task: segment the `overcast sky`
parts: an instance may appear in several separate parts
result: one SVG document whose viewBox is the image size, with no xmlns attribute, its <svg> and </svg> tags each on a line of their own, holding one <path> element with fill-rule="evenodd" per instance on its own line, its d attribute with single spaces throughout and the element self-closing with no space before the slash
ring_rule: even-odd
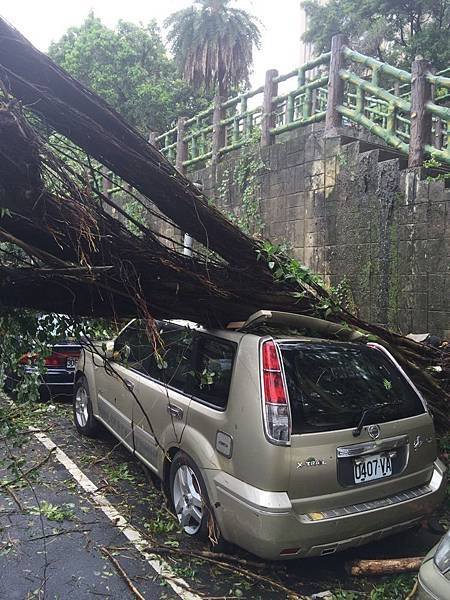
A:
<svg viewBox="0 0 450 600">
<path fill-rule="evenodd" d="M 51 41 L 58 40 L 68 27 L 80 25 L 91 9 L 106 25 L 113 27 L 119 19 L 145 23 L 155 17 L 160 25 L 170 13 L 192 4 L 186 0 L 0 0 L 0 15 L 5 18 L 25 35 L 40 50 L 46 51 Z M 234 0 L 233 5 L 247 10 L 259 18 L 262 24 L 262 47 L 255 57 L 252 82 L 254 86 L 263 84 L 265 71 L 270 68 L 276 68 L 281 73 L 286 73 L 299 65 L 301 54 L 299 38 L 302 32 L 302 18 L 300 6 L 301 0 Z"/>
</svg>

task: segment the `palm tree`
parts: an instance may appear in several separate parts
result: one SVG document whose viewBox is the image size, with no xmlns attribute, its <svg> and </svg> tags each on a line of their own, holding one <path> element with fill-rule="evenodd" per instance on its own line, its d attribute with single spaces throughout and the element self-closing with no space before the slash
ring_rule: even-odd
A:
<svg viewBox="0 0 450 600">
<path fill-rule="evenodd" d="M 213 90 L 221 96 L 227 96 L 231 89 L 236 89 L 241 83 L 248 84 L 249 72 L 253 59 L 253 46 L 260 47 L 260 33 L 256 18 L 243 10 L 229 7 L 230 0 L 198 0 L 191 6 L 174 13 L 166 19 L 165 25 L 168 29 L 168 38 L 173 53 L 184 79 L 197 89 L 204 87 L 207 90 Z"/>
</svg>

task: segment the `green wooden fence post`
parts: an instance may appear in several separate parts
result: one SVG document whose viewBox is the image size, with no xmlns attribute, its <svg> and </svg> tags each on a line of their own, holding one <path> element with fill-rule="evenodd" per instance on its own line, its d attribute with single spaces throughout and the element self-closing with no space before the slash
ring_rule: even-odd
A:
<svg viewBox="0 0 450 600">
<path fill-rule="evenodd" d="M 285 119 L 286 124 L 293 122 L 294 118 L 294 111 L 295 109 L 294 98 L 293 94 L 289 94 L 286 104 L 286 121 Z"/>
<path fill-rule="evenodd" d="M 248 107 L 247 102 L 247 98 L 244 96 L 242 96 L 240 102 L 240 114 L 242 125 L 242 134 L 244 138 L 249 132 L 250 130 L 249 126 L 248 117 L 249 116 L 243 117 L 241 116 L 246 113 Z"/>
<path fill-rule="evenodd" d="M 226 100 L 226 98 L 216 95 L 214 99 L 213 123 L 212 146 L 212 162 L 218 162 L 220 150 L 225 146 L 225 127 L 220 123 L 225 117 L 225 110 L 222 105 Z"/>
<path fill-rule="evenodd" d="M 411 76 L 411 120 L 408 167 L 417 167 L 422 166 L 424 157 L 424 149 L 426 144 L 430 144 L 431 140 L 432 116 L 430 112 L 426 110 L 426 103 L 432 99 L 431 85 L 427 79 L 427 73 L 430 69 L 430 63 L 418 56 L 412 64 Z"/>
<path fill-rule="evenodd" d="M 432 116 L 432 130 L 434 121 L 434 136 L 432 131 L 433 144 L 436 149 L 441 150 L 443 146 L 443 122 L 439 116 L 434 116 L 434 119 Z M 432 101 L 435 102 L 436 90 L 436 85 L 431 83 L 431 93 Z M 432 67 L 431 71 L 433 75 L 436 75 L 436 69 Z"/>
<path fill-rule="evenodd" d="M 185 173 L 185 168 L 183 164 L 187 159 L 188 150 L 187 143 L 184 139 L 186 117 L 179 117 L 177 123 L 177 132 L 176 155 L 176 161 L 175 165 L 177 170 L 181 173 Z"/>
<path fill-rule="evenodd" d="M 272 144 L 274 137 L 270 131 L 275 125 L 275 117 L 273 109 L 273 98 L 277 96 L 278 92 L 278 83 L 274 81 L 278 74 L 278 70 L 272 69 L 266 72 L 264 89 L 263 110 L 261 125 L 261 146 L 266 146 Z"/>
<path fill-rule="evenodd" d="M 380 83 L 380 67 L 378 66 L 372 68 L 372 79 L 371 77 L 372 83 L 373 85 L 379 87 Z"/>
<path fill-rule="evenodd" d="M 325 136 L 329 137 L 336 135 L 336 129 L 340 127 L 342 123 L 342 115 L 337 111 L 337 106 L 342 105 L 344 100 L 344 82 L 341 78 L 339 72 L 344 66 L 344 57 L 341 49 L 347 44 L 346 36 L 342 34 L 338 34 L 332 37 L 328 85 L 328 95 L 325 125 Z"/>
<path fill-rule="evenodd" d="M 437 149 L 441 150 L 443 147 L 443 121 L 438 117 L 436 117 L 435 124 L 434 145 Z"/>
<path fill-rule="evenodd" d="M 303 107 L 303 119 L 305 120 L 309 117 L 311 116 L 312 106 L 312 93 L 310 88 L 307 88 L 305 92 Z"/>
</svg>

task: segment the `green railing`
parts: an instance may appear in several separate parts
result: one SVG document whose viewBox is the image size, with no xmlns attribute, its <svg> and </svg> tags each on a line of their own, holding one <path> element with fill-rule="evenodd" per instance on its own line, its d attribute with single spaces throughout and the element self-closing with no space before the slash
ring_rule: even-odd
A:
<svg viewBox="0 0 450 600">
<path fill-rule="evenodd" d="M 277 135 L 311 123 L 324 120 L 325 116 L 328 78 L 328 66 L 330 53 L 326 53 L 283 76 L 274 71 L 269 71 L 265 85 L 226 100 L 216 99 L 215 105 L 189 119 L 179 119 L 177 127 L 155 137 L 154 142 L 171 162 L 176 162 L 178 167 L 185 168 L 210 159 L 219 157 L 240 147 L 255 134 L 263 136 L 263 130 L 271 142 Z M 265 112 L 264 107 L 268 97 L 270 98 L 270 110 Z M 279 87 L 293 87 L 279 94 Z"/>
<path fill-rule="evenodd" d="M 439 86 L 435 87 L 435 100 L 436 104 L 447 104 L 450 100 L 450 92 L 446 86 Z M 411 95 L 410 85 L 404 84 L 392 88 L 388 91 L 395 94 L 395 95 L 400 96 L 409 100 Z M 449 67 L 435 74 L 439 77 L 450 78 L 450 67 Z"/>
<path fill-rule="evenodd" d="M 325 134 L 329 135 L 340 125 L 358 126 L 374 135 L 388 145 L 409 156 L 410 166 L 420 166 L 425 157 L 432 157 L 444 164 L 450 164 L 450 146 L 449 142 L 450 122 L 450 67 L 435 75 L 426 61 L 418 59 L 413 64 L 411 73 L 355 51 L 348 47 L 343 36 L 339 35 L 333 38 L 331 51 L 284 75 L 279 75 L 275 70 L 267 71 L 265 85 L 229 99 L 216 98 L 214 105 L 189 119 L 179 118 L 177 126 L 151 139 L 163 154 L 182 171 L 210 160 L 216 161 L 229 152 L 239 148 L 250 139 L 259 137 L 263 146 L 274 143 L 279 135 L 315 122 L 325 121 Z"/>
<path fill-rule="evenodd" d="M 268 132 L 274 136 L 308 124 L 324 120 L 327 100 L 328 69 L 330 57 L 330 53 L 328 52 L 309 62 L 298 69 L 284 75 L 275 77 L 273 80 L 276 86 L 296 77 L 297 87 L 293 90 L 283 94 L 276 95 L 272 100 L 273 110 L 275 117 L 273 125 Z"/>
<path fill-rule="evenodd" d="M 387 89 L 382 89 L 381 80 L 387 81 L 390 85 L 392 80 L 410 87 L 411 74 L 370 57 L 363 55 L 344 46 L 342 52 L 346 68 L 339 69 L 339 76 L 345 83 L 343 98 L 343 102 L 336 107 L 337 111 L 348 121 L 359 124 L 366 130 L 380 138 L 387 144 L 403 152 L 408 153 L 410 102 L 402 96 L 397 96 Z"/>
<path fill-rule="evenodd" d="M 380 138 L 387 144 L 409 155 L 409 145 L 411 134 L 412 92 L 414 84 L 410 73 L 356 52 L 344 46 L 342 52 L 345 59 L 345 68 L 339 70 L 339 76 L 345 82 L 345 86 L 342 105 L 338 105 L 337 109 L 348 121 L 357 123 L 370 132 Z M 450 79 L 442 75 L 449 73 L 450 69 L 435 75 L 430 71 L 425 72 L 425 79 L 430 88 L 429 98 L 424 98 L 424 113 L 431 115 L 430 123 L 429 142 L 424 144 L 423 150 L 425 154 L 447 164 L 450 164 L 448 137 L 450 114 L 450 109 L 444 106 L 445 101 L 449 99 Z M 383 80 L 391 85 L 395 82 L 394 87 L 385 90 L 381 82 Z M 363 69 L 363 74 L 355 74 L 355 65 Z M 397 87 L 397 94 L 393 93 Z"/>
<path fill-rule="evenodd" d="M 433 127 L 432 131 L 434 143 L 429 144 L 425 144 L 425 152 L 432 157 L 447 164 L 450 164 L 450 107 L 445 105 L 450 103 L 450 67 L 435 75 L 431 72 L 427 73 L 427 81 L 434 87 L 434 99 L 426 101 L 426 111 L 432 115 Z"/>
</svg>

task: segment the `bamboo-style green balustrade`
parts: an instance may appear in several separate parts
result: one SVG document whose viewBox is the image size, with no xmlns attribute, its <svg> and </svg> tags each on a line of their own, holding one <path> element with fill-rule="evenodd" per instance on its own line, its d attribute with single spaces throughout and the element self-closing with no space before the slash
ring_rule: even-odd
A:
<svg viewBox="0 0 450 600">
<path fill-rule="evenodd" d="M 226 153 L 239 148 L 255 135 L 260 137 L 262 145 L 274 143 L 279 135 L 315 122 L 325 121 L 325 133 L 329 135 L 339 123 L 361 127 L 402 153 L 409 154 L 410 166 L 418 166 L 426 156 L 432 157 L 445 164 L 450 164 L 450 67 L 436 74 L 422 60 L 414 61 L 412 68 L 422 68 L 420 77 L 413 77 L 411 73 L 362 54 L 348 47 L 343 36 L 334 36 L 331 50 L 285 75 L 280 75 L 275 71 L 267 71 L 265 85 L 229 99 L 216 99 L 215 104 L 189 119 L 180 119 L 177 126 L 155 138 L 155 143 L 167 158 L 182 170 L 209 160 L 217 160 Z M 329 103 L 329 89 L 333 89 L 332 99 Z"/>
<path fill-rule="evenodd" d="M 154 138 L 156 144 L 164 155 L 173 163 L 177 161 L 177 140 L 181 132 L 183 144 L 183 158 L 179 163 L 185 168 L 225 154 L 242 146 L 256 133 L 260 136 L 262 128 L 266 125 L 268 136 L 275 136 L 307 124 L 324 120 L 325 115 L 328 77 L 327 70 L 330 54 L 328 52 L 286 74 L 274 77 L 272 83 L 277 90 L 279 85 L 295 80 L 295 88 L 285 93 L 272 95 L 271 103 L 274 119 L 263 124 L 264 107 L 263 98 L 268 93 L 265 85 L 221 102 L 184 121 L 182 131 L 177 126 Z M 213 132 L 218 129 L 222 130 L 222 143 L 219 148 L 214 148 L 215 137 Z M 214 115 L 219 115 L 218 120 L 214 121 Z M 313 71 L 317 71 L 312 78 Z"/>
<path fill-rule="evenodd" d="M 362 54 L 344 46 L 341 51 L 345 59 L 346 68 L 339 71 L 339 76 L 345 83 L 343 103 L 335 108 L 348 121 L 356 123 L 391 146 L 404 153 L 409 153 L 408 143 L 404 140 L 409 137 L 409 131 L 403 127 L 399 127 L 399 118 L 403 119 L 403 124 L 409 125 L 407 117 L 411 111 L 411 104 L 405 98 L 394 94 L 381 86 L 382 78 L 410 85 L 412 74 Z M 364 71 L 364 78 L 354 72 L 354 70 Z"/>
<path fill-rule="evenodd" d="M 444 85 L 442 90 L 440 90 L 439 82 L 437 84 L 435 102 L 438 104 L 443 104 L 450 101 L 450 92 L 446 90 Z M 391 88 L 389 91 L 394 94 L 405 98 L 410 99 L 410 84 L 403 84 L 396 87 L 398 88 Z M 450 67 L 449 67 L 435 74 L 434 75 L 435 80 L 439 80 L 440 77 L 449 78 L 450 76 Z"/>
<path fill-rule="evenodd" d="M 434 89 L 434 99 L 427 102 L 425 107 L 427 112 L 431 113 L 433 121 L 433 144 L 425 144 L 425 150 L 427 154 L 439 161 L 450 165 L 450 107 L 444 105 L 445 103 L 449 104 L 450 100 L 450 77 L 445 76 L 450 74 L 450 68 L 448 68 L 435 75 L 429 71 L 426 76 L 428 82 Z"/>
</svg>

